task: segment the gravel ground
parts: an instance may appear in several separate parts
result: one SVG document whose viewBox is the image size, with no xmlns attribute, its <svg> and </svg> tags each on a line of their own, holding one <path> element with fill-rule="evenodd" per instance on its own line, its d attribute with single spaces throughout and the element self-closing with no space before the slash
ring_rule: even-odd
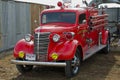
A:
<svg viewBox="0 0 120 80">
<path fill-rule="evenodd" d="M 98 53 L 94 55 L 82 63 L 80 71 L 78 75 L 70 79 L 67 79 L 68 80 L 120 80 L 120 53 L 118 52 L 111 52 L 110 54 L 106 54 L 108 55 Z M 15 65 L 10 63 L 10 60 L 15 58 L 11 55 L 12 53 L 12 51 L 8 51 L 10 52 L 4 52 L 1 54 L 7 54 L 7 55 L 3 57 L 5 58 L 0 57 L 0 80 L 50 80 L 48 79 L 55 80 L 66 80 L 66 76 L 65 78 L 64 72 L 64 68 L 42 67 L 35 67 L 31 72 L 24 74 L 24 75 L 18 72 Z"/>
</svg>

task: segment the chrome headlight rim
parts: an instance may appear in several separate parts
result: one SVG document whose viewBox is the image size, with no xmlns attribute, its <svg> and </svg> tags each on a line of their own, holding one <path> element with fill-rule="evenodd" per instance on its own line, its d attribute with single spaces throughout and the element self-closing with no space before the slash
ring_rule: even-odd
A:
<svg viewBox="0 0 120 80">
<path fill-rule="evenodd" d="M 26 34 L 24 37 L 25 41 L 30 42 L 31 40 L 31 34 Z"/>
<path fill-rule="evenodd" d="M 58 42 L 60 39 L 60 35 L 58 34 L 54 34 L 53 36 L 53 40 L 54 42 Z"/>
</svg>

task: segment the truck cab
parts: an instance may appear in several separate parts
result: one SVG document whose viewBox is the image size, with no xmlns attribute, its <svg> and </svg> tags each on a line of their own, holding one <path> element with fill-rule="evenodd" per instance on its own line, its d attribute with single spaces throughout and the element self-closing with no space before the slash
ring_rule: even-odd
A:
<svg viewBox="0 0 120 80">
<path fill-rule="evenodd" d="M 103 13 L 104 12 L 99 13 L 98 9 L 94 8 L 95 7 L 75 8 L 64 8 L 61 2 L 59 2 L 58 5 L 61 8 L 59 9 L 47 9 L 42 12 L 40 16 L 40 26 L 34 30 L 34 34 L 33 35 L 29 34 L 26 35 L 24 39 L 19 40 L 14 48 L 14 53 L 13 53 L 16 60 L 12 60 L 12 63 L 16 64 L 18 70 L 22 73 L 32 70 L 33 66 L 48 66 L 65 67 L 65 73 L 67 77 L 71 77 L 75 75 L 79 72 L 81 62 L 85 60 L 97 52 L 101 50 L 105 52 L 106 53 L 108 53 L 110 49 L 110 39 L 109 30 L 105 28 L 107 25 L 107 14 Z"/>
</svg>

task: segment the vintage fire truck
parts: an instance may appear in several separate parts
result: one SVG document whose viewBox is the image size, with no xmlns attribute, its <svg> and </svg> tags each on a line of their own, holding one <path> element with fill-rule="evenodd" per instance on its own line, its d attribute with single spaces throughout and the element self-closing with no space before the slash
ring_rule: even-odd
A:
<svg viewBox="0 0 120 80">
<path fill-rule="evenodd" d="M 58 7 L 59 5 L 60 9 L 47 9 L 42 12 L 40 18 L 40 25 L 39 27 L 35 29 L 33 36 L 29 34 L 25 35 L 24 39 L 19 40 L 16 45 L 14 49 L 14 56 L 16 59 L 10 61 L 14 64 L 16 64 L 17 69 L 22 73 L 28 72 L 28 71 L 32 70 L 33 66 L 49 66 L 64 67 L 65 69 L 65 74 L 67 77 L 71 77 L 75 75 L 79 72 L 81 62 L 85 60 L 97 52 L 102 50 L 105 53 L 109 53 L 110 49 L 110 36 L 109 31 L 110 30 L 106 29 L 107 23 L 107 17 L 108 15 L 104 13 L 104 10 L 99 10 L 93 7 L 86 7 L 80 8 L 79 4 L 74 8 L 68 8 L 64 6 L 61 2 L 58 2 Z"/>
</svg>

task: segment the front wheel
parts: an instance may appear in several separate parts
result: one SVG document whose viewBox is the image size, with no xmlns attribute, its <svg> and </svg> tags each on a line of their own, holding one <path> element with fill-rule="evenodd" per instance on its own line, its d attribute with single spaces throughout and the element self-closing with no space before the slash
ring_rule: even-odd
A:
<svg viewBox="0 0 120 80">
<path fill-rule="evenodd" d="M 75 54 L 73 59 L 71 60 L 67 60 L 66 63 L 65 71 L 66 77 L 70 78 L 70 77 L 74 76 L 79 73 L 80 65 L 80 60 L 79 51 L 78 48 Z"/>
<path fill-rule="evenodd" d="M 23 74 L 32 70 L 33 69 L 33 65 L 16 65 L 17 70 L 21 73 Z M 19 60 L 21 59 L 16 59 Z"/>
</svg>

